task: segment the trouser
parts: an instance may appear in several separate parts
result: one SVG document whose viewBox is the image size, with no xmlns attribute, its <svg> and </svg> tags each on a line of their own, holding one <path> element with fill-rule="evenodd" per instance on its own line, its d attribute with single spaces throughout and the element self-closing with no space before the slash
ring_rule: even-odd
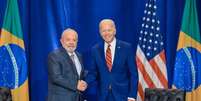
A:
<svg viewBox="0 0 201 101">
<path fill-rule="evenodd" d="M 110 88 L 107 98 L 106 96 L 106 101 L 115 101 L 115 99 L 111 89 Z"/>
</svg>

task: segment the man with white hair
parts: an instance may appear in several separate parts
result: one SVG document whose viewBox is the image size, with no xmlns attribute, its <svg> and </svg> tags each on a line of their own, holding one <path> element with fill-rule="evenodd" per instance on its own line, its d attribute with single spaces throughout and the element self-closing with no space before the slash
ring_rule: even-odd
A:
<svg viewBox="0 0 201 101">
<path fill-rule="evenodd" d="M 99 31 L 103 41 L 95 45 L 92 49 L 92 64 L 86 79 L 87 83 L 89 84 L 94 81 L 97 80 L 98 84 L 98 92 L 99 90 L 98 97 L 98 101 L 135 101 L 137 93 L 137 87 L 138 77 L 137 70 L 134 63 L 135 59 L 134 58 L 134 52 L 132 49 L 131 44 L 128 43 L 117 39 L 115 37 L 116 33 L 116 29 L 114 21 L 110 19 L 103 19 L 99 24 Z"/>
<path fill-rule="evenodd" d="M 72 29 L 69 28 L 65 30 L 64 31 L 61 36 L 60 43 L 61 41 L 62 47 L 60 48 L 55 50 L 48 55 L 48 101 L 82 101 L 81 94 L 81 92 L 85 90 L 87 87 L 87 85 L 85 81 L 83 81 L 84 71 L 81 55 L 77 52 L 75 51 L 77 46 L 78 39 L 78 35 L 76 31 Z"/>
</svg>

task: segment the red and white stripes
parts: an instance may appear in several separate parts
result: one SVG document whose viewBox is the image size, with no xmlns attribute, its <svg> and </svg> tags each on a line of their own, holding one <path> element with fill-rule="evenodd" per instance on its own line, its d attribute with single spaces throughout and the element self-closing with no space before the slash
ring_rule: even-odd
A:
<svg viewBox="0 0 201 101">
<path fill-rule="evenodd" d="M 168 88 L 167 71 L 166 65 L 165 54 L 164 50 L 163 50 L 153 58 L 152 59 L 148 61 L 145 56 L 144 53 L 138 45 L 137 49 L 136 60 L 138 71 L 139 79 L 138 86 L 137 101 L 144 101 L 144 96 L 145 88 Z"/>
</svg>

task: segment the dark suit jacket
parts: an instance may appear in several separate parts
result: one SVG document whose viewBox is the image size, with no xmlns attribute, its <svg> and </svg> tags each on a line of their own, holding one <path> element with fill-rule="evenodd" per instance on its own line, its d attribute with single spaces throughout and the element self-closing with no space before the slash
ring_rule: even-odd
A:
<svg viewBox="0 0 201 101">
<path fill-rule="evenodd" d="M 115 101 L 127 101 L 128 96 L 129 97 L 136 98 L 137 92 L 138 73 L 136 67 L 134 63 L 135 62 L 134 57 L 134 52 L 130 44 L 127 43 L 119 40 L 117 40 L 116 43 L 115 54 L 112 69 L 110 73 L 107 67 L 104 52 L 104 42 L 100 43 L 96 45 L 92 48 L 92 66 L 89 70 L 89 72 L 86 78 L 87 83 L 90 83 L 96 80 L 97 80 L 98 84 L 99 92 L 98 96 L 98 100 L 102 101 L 106 101 L 106 97 L 108 96 L 108 92 L 111 90 L 114 97 Z"/>
<path fill-rule="evenodd" d="M 79 79 L 83 79 L 83 68 L 82 68 L 81 75 L 80 77 L 79 77 L 74 64 L 67 52 L 64 48 L 60 48 L 52 52 L 48 55 L 48 101 L 79 101 L 80 94 L 81 94 L 77 89 L 77 83 Z M 78 57 L 80 61 L 81 65 L 83 67 L 81 58 L 80 54 L 77 53 L 79 52 L 75 52 Z"/>
</svg>

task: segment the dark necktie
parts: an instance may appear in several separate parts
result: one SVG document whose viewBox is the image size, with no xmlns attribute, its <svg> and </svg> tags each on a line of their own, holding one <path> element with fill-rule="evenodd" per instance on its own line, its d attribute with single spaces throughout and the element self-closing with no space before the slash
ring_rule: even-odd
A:
<svg viewBox="0 0 201 101">
<path fill-rule="evenodd" d="M 72 61 L 73 61 L 74 66 L 75 64 L 74 54 L 72 54 L 70 56 Z"/>
<path fill-rule="evenodd" d="M 106 63 L 109 71 L 111 71 L 112 67 L 112 56 L 110 47 L 111 45 L 109 43 L 106 51 Z"/>
</svg>

